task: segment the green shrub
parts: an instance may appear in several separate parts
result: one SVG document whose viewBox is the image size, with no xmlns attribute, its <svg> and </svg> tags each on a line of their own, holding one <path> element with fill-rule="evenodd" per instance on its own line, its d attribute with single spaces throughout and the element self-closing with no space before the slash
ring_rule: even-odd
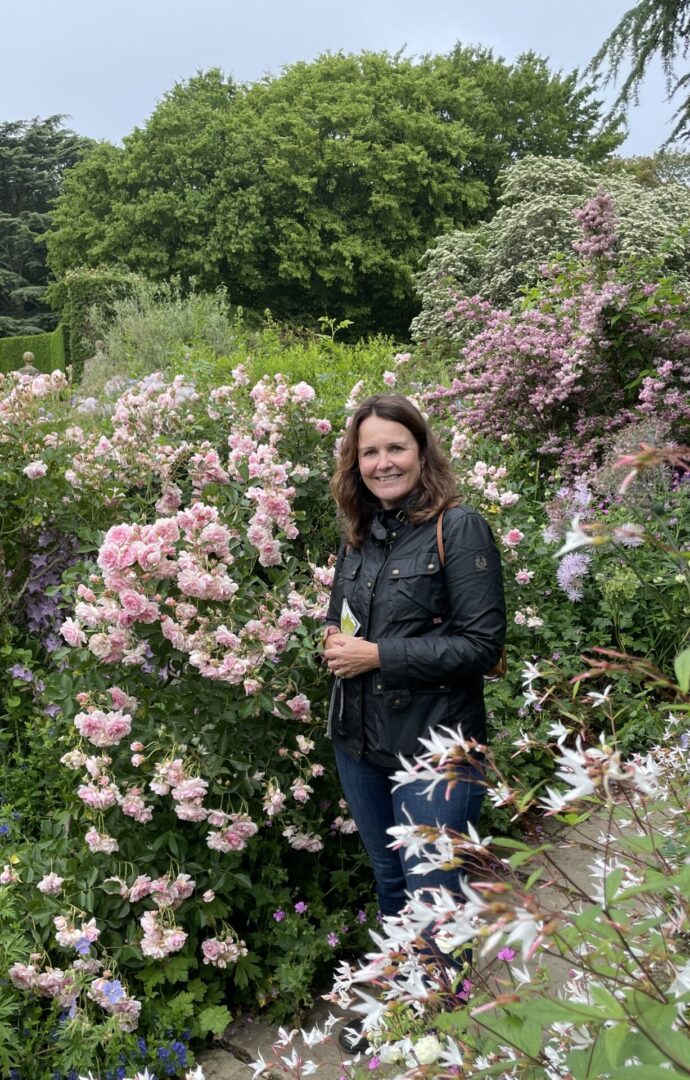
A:
<svg viewBox="0 0 690 1080">
<path fill-rule="evenodd" d="M 65 353 L 74 370 L 77 380 L 81 375 L 85 360 L 95 352 L 95 342 L 100 336 L 101 327 L 109 315 L 116 300 L 130 294 L 141 279 L 129 271 L 115 267 L 97 269 L 82 267 L 70 272 L 61 280 L 50 285 L 47 296 L 51 304 L 60 311 L 65 337 Z"/>
<path fill-rule="evenodd" d="M 115 301 L 99 332 L 103 340 L 111 368 L 129 377 L 140 377 L 154 371 L 179 370 L 190 349 L 197 347 L 216 357 L 234 352 L 240 338 L 245 335 L 240 318 L 232 311 L 222 288 L 213 294 L 183 293 L 177 283 L 155 284 L 140 279 L 129 294 Z"/>
<path fill-rule="evenodd" d="M 26 335 L 0 338 L 0 371 L 13 371 L 21 368 L 23 353 L 30 350 L 34 355 L 33 365 L 40 371 L 50 372 L 56 369 L 65 370 L 65 354 L 63 326 L 59 325 L 54 331 L 40 334 Z"/>
</svg>

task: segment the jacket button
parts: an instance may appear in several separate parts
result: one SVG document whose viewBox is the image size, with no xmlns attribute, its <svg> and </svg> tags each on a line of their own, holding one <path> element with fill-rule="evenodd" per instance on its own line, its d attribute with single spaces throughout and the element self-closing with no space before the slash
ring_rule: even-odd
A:
<svg viewBox="0 0 690 1080">
<path fill-rule="evenodd" d="M 442 683 L 439 687 L 440 690 L 446 690 L 447 688 L 447 686 L 443 684 Z"/>
<path fill-rule="evenodd" d="M 378 682 L 376 685 L 377 690 L 382 690 L 382 683 Z"/>
<path fill-rule="evenodd" d="M 399 575 L 400 571 L 396 568 L 397 569 L 393 569 L 392 574 L 395 576 Z"/>
<path fill-rule="evenodd" d="M 397 537 L 397 533 L 395 532 L 393 532 L 389 535 L 391 535 L 391 538 L 395 539 Z"/>
<path fill-rule="evenodd" d="M 370 581 L 368 583 L 367 581 L 367 586 L 370 590 L 372 587 L 372 582 Z"/>
<path fill-rule="evenodd" d="M 428 570 L 430 570 L 430 571 L 435 569 L 435 565 L 434 563 L 430 563 L 429 565 L 428 563 Z"/>
</svg>

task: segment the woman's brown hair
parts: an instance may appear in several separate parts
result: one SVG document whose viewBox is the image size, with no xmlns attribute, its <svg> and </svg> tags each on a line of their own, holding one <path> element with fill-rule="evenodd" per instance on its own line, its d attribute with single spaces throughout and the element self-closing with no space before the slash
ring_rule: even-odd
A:
<svg viewBox="0 0 690 1080">
<path fill-rule="evenodd" d="M 413 435 L 418 445 L 422 469 L 418 486 L 411 501 L 407 506 L 408 520 L 417 525 L 434 518 L 456 498 L 456 482 L 450 465 L 428 424 L 417 408 L 404 396 L 396 394 L 382 394 L 368 397 L 356 410 L 342 440 L 337 467 L 330 484 L 331 493 L 344 520 L 346 542 L 359 549 L 369 533 L 371 522 L 380 504 L 362 481 L 358 461 L 359 428 L 366 417 L 375 416 L 401 424 Z"/>
</svg>

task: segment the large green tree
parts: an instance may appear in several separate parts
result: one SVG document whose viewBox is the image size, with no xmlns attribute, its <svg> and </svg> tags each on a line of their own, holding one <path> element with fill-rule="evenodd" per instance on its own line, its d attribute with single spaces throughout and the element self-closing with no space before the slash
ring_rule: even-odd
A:
<svg viewBox="0 0 690 1080">
<path fill-rule="evenodd" d="M 641 86 L 653 59 L 660 58 L 666 79 L 669 98 L 675 97 L 680 100 L 675 116 L 676 124 L 667 142 L 690 136 L 690 72 L 679 73 L 677 67 L 678 59 L 686 60 L 690 43 L 690 0 L 642 0 L 625 13 L 592 60 L 589 71 L 603 74 L 605 84 L 617 79 L 626 65 L 628 70 L 614 103 L 614 111 L 636 103 Z"/>
<path fill-rule="evenodd" d="M 43 301 L 48 274 L 43 236 L 50 222 L 50 212 L 60 191 L 64 172 L 77 161 L 90 142 L 63 127 L 63 118 L 57 115 L 43 119 L 0 123 L 0 336 L 39 332 L 54 326 L 55 318 Z"/>
<path fill-rule="evenodd" d="M 200 74 L 167 94 L 145 127 L 125 139 L 123 149 L 105 148 L 71 172 L 57 208 L 49 244 L 49 260 L 56 275 L 83 262 L 118 261 L 159 280 L 176 276 L 206 290 L 226 285 L 232 301 L 298 320 L 328 314 L 353 319 L 356 331 L 405 332 L 414 311 L 413 277 L 417 262 L 433 237 L 449 229 L 471 227 L 494 211 L 498 170 L 526 152 L 557 153 L 590 161 L 602 161 L 621 140 L 616 121 L 597 132 L 600 106 L 575 77 L 551 73 L 544 61 L 529 53 L 511 66 L 485 50 L 456 48 L 451 54 L 413 60 L 385 53 L 335 54 L 287 67 L 282 74 L 242 88 L 216 70 Z"/>
</svg>

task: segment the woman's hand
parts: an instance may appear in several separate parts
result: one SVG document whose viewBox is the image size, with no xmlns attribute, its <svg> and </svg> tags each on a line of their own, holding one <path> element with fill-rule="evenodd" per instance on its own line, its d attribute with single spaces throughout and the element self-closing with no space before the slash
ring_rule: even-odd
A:
<svg viewBox="0 0 690 1080">
<path fill-rule="evenodd" d="M 331 673 L 340 678 L 350 678 L 363 674 L 380 666 L 379 653 L 377 644 L 348 635 L 344 635 L 336 630 L 327 635 L 324 645 L 324 659 Z"/>
</svg>

